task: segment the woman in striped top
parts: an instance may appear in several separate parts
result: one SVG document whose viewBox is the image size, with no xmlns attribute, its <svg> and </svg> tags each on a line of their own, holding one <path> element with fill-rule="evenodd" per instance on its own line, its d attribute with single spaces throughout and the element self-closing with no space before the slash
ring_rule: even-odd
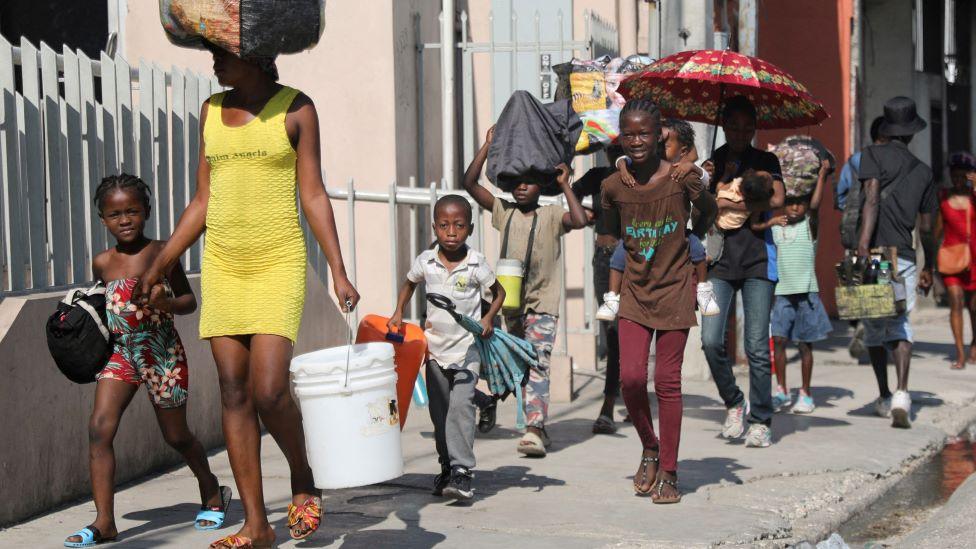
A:
<svg viewBox="0 0 976 549">
<path fill-rule="evenodd" d="M 829 168 L 829 161 L 823 160 L 813 192 L 802 196 L 787 196 L 783 215 L 773 220 L 772 234 L 777 250 L 779 280 L 776 287 L 771 322 L 771 334 L 774 340 L 774 363 L 778 385 L 773 395 L 774 408 L 778 410 L 788 406 L 791 401 L 786 382 L 786 344 L 791 341 L 796 342 L 800 352 L 802 372 L 802 385 L 791 411 L 799 414 L 812 413 L 815 408 L 810 389 L 813 361 L 812 343 L 826 339 L 832 327 L 819 296 L 815 265 L 818 218 L 817 214 Z"/>
</svg>

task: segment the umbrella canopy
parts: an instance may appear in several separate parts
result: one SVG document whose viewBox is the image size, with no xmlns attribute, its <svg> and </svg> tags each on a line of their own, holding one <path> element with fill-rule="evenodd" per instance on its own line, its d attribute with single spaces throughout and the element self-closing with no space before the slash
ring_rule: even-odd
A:
<svg viewBox="0 0 976 549">
<path fill-rule="evenodd" d="M 681 52 L 658 60 L 643 71 L 625 79 L 618 90 L 627 98 L 649 98 L 657 103 L 664 116 L 718 125 L 720 105 L 729 98 L 740 95 L 748 98 L 757 109 L 757 127 L 761 129 L 788 129 L 818 124 L 828 117 L 822 105 L 814 99 L 805 86 L 781 69 L 766 61 L 728 50 L 696 50 Z"/>
<path fill-rule="evenodd" d="M 474 334 L 481 361 L 481 377 L 486 380 L 489 388 L 493 395 L 503 399 L 510 393 L 515 393 L 517 406 L 516 427 L 525 428 L 525 418 L 521 386 L 527 379 L 527 373 L 530 366 L 538 366 L 537 353 L 531 344 L 500 330 L 494 330 L 492 336 L 486 339 L 481 337 L 482 327 L 477 320 L 456 312 L 454 303 L 448 298 L 440 294 L 428 293 L 427 300 L 433 305 L 446 311 L 466 330 Z"/>
</svg>

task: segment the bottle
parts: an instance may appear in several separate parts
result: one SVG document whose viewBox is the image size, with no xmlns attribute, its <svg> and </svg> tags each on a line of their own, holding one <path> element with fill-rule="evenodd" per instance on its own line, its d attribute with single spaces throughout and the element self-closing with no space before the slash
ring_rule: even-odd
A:
<svg viewBox="0 0 976 549">
<path fill-rule="evenodd" d="M 879 267 L 877 278 L 877 284 L 891 284 L 891 267 L 889 261 L 881 261 Z"/>
<path fill-rule="evenodd" d="M 879 261 L 876 259 L 870 261 L 866 269 L 864 276 L 864 284 L 876 284 L 879 268 Z"/>
</svg>

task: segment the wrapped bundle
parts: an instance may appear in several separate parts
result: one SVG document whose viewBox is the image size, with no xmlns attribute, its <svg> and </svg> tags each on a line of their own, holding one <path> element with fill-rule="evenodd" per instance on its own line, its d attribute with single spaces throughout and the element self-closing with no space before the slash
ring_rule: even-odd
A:
<svg viewBox="0 0 976 549">
<path fill-rule="evenodd" d="M 785 138 L 781 143 L 769 146 L 768 150 L 776 155 L 780 163 L 787 197 L 801 197 L 813 194 L 822 161 L 827 160 L 830 164 L 829 173 L 834 171 L 836 164 L 836 160 L 830 151 L 818 140 L 809 136 L 796 135 Z"/>
<path fill-rule="evenodd" d="M 513 93 L 496 122 L 494 136 L 488 155 L 486 175 L 498 188 L 509 193 L 522 181 L 533 181 L 540 184 L 544 195 L 555 195 L 561 192 L 555 183 L 556 167 L 561 163 L 571 164 L 574 154 L 574 147 L 581 135 L 582 127 L 580 119 L 573 110 L 568 99 L 544 104 L 526 91 L 519 90 Z"/>
<path fill-rule="evenodd" d="M 646 56 L 634 55 L 627 58 L 611 58 L 607 56 L 587 61 L 574 59 L 570 62 L 557 65 L 553 69 L 559 78 L 556 93 L 556 100 L 566 99 L 570 100 L 574 111 L 579 115 L 583 125 L 583 132 L 575 146 L 575 153 L 580 154 L 588 154 L 600 150 L 613 143 L 619 134 L 619 112 L 627 100 L 617 91 L 623 79 L 635 72 L 638 72 L 653 61 Z"/>
<path fill-rule="evenodd" d="M 295 53 L 315 46 L 323 31 L 325 0 L 159 0 L 160 19 L 169 40 L 179 46 L 202 49 L 209 43 L 241 57 L 272 57 L 280 54 Z"/>
</svg>

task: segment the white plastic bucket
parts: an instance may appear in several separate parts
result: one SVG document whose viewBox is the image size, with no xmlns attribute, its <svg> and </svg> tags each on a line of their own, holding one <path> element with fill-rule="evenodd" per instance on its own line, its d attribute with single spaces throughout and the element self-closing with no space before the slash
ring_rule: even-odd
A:
<svg viewBox="0 0 976 549">
<path fill-rule="evenodd" d="M 320 350 L 295 357 L 290 366 L 294 388 L 302 413 L 308 458 L 317 488 L 333 489 L 363 486 L 391 480 L 404 474 L 396 396 L 396 377 L 393 346 L 388 343 L 378 342 Z M 347 351 L 349 356 L 348 381 L 346 375 Z"/>
</svg>

